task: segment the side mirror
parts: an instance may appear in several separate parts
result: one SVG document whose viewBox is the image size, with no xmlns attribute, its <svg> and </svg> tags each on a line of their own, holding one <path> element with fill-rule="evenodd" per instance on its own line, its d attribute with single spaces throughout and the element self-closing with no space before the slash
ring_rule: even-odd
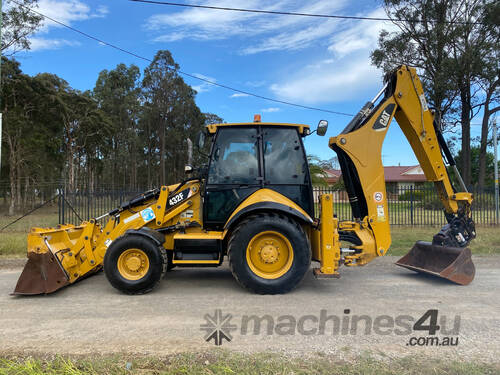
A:
<svg viewBox="0 0 500 375">
<path fill-rule="evenodd" d="M 328 127 L 328 121 L 326 120 L 320 120 L 318 124 L 316 132 L 319 136 L 323 136 L 326 134 Z"/>
<path fill-rule="evenodd" d="M 197 138 L 196 142 L 199 149 L 202 149 L 204 147 L 205 141 L 205 133 L 204 131 L 200 131 L 197 136 Z"/>
</svg>

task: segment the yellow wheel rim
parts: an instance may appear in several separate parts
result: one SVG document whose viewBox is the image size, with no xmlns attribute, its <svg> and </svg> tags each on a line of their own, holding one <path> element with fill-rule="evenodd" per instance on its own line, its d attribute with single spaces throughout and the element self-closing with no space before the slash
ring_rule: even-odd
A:
<svg viewBox="0 0 500 375">
<path fill-rule="evenodd" d="M 130 280 L 138 280 L 145 276 L 149 269 L 149 259 L 145 252 L 139 249 L 131 248 L 123 252 L 118 259 L 118 270 L 123 278 Z"/>
<path fill-rule="evenodd" d="M 276 279 L 284 275 L 292 266 L 294 254 L 293 249 L 288 239 L 280 233 L 273 231 L 267 231 L 256 234 L 250 241 L 247 247 L 246 254 L 247 263 L 252 272 L 258 276 L 267 279 Z"/>
</svg>

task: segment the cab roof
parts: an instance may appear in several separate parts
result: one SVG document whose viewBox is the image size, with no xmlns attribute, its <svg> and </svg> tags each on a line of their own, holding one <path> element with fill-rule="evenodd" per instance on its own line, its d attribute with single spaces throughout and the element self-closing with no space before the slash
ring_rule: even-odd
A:
<svg viewBox="0 0 500 375">
<path fill-rule="evenodd" d="M 214 124 L 210 124 L 206 126 L 207 129 L 210 134 L 214 134 L 219 127 L 229 127 L 248 126 L 252 127 L 261 126 L 267 126 L 290 127 L 294 127 L 298 128 L 299 133 L 303 136 L 310 134 L 310 129 L 309 125 L 303 124 L 279 123 L 257 122 L 248 122 L 246 123 L 228 123 Z"/>
</svg>

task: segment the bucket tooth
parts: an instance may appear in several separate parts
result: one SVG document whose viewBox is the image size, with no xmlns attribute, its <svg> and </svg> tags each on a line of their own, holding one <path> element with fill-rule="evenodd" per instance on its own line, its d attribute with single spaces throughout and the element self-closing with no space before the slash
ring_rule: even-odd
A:
<svg viewBox="0 0 500 375">
<path fill-rule="evenodd" d="M 455 283 L 462 285 L 467 285 L 474 279 L 475 273 L 475 267 L 472 261 L 470 248 L 465 248 L 449 247 L 432 244 L 428 242 L 418 241 L 408 253 L 397 261 L 396 265 L 418 272 L 430 274 L 447 279 Z"/>
<path fill-rule="evenodd" d="M 57 258 L 49 251 L 41 254 L 32 252 L 28 253 L 28 260 L 23 270 L 12 295 L 29 295 L 46 294 L 51 293 L 69 284 L 68 278 Z"/>
</svg>

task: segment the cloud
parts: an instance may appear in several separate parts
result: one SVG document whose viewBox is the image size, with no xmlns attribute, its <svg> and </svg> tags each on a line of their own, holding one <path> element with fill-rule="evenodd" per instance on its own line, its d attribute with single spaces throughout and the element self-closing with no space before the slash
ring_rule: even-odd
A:
<svg viewBox="0 0 500 375">
<path fill-rule="evenodd" d="M 233 94 L 229 97 L 231 98 L 235 98 L 246 97 L 250 96 L 249 94 L 241 93 L 236 93 L 234 94 Z"/>
<path fill-rule="evenodd" d="M 54 50 L 59 49 L 65 47 L 69 47 L 80 46 L 81 42 L 62 39 L 50 39 L 34 37 L 30 39 L 30 50 L 33 51 L 50 50 Z"/>
<path fill-rule="evenodd" d="M 355 99 L 364 100 L 360 95 L 365 95 L 367 91 L 381 85 L 381 72 L 370 63 L 370 52 L 377 44 L 379 32 L 383 29 L 393 31 L 393 26 L 387 22 L 381 21 L 348 21 L 335 33 L 328 38 L 328 44 L 325 52 L 330 55 L 325 58 L 313 61 L 309 64 L 304 64 L 304 67 L 293 74 L 285 77 L 270 85 L 270 89 L 280 100 L 295 101 L 302 103 L 311 104 L 334 102 L 343 102 Z M 375 17 L 383 17 L 385 13 L 381 7 L 364 16 Z"/>
<path fill-rule="evenodd" d="M 93 18 L 105 18 L 109 11 L 107 7 L 103 5 L 98 6 L 94 11 L 86 4 L 79 0 L 40 0 L 38 4 L 38 11 L 65 24 L 71 24 L 72 22 L 86 20 Z M 43 32 L 47 32 L 50 27 L 63 27 L 49 20 L 45 20 L 41 30 Z"/>
<path fill-rule="evenodd" d="M 261 80 L 257 81 L 249 81 L 245 82 L 245 85 L 251 87 L 261 87 L 265 85 L 267 81 Z"/>
<path fill-rule="evenodd" d="M 73 22 L 86 20 L 94 18 L 101 18 L 106 17 L 109 12 L 108 8 L 104 5 L 100 5 L 94 10 L 86 4 L 79 0 L 39 0 L 37 10 L 41 13 L 57 20 L 67 25 L 71 25 Z M 74 47 L 82 45 L 78 41 L 62 39 L 50 39 L 39 35 L 46 35 L 52 27 L 62 27 L 62 26 L 47 19 L 44 19 L 40 30 L 34 35 L 29 38 L 30 44 L 30 51 L 53 50 L 60 49 L 66 47 Z"/>
<path fill-rule="evenodd" d="M 267 108 L 261 109 L 261 112 L 266 113 L 268 113 L 279 112 L 281 109 L 277 107 L 271 107 Z"/>
<path fill-rule="evenodd" d="M 350 53 L 360 50 L 368 50 L 374 48 L 377 44 L 379 34 L 382 29 L 385 29 L 391 31 L 395 30 L 395 26 L 385 21 L 375 21 L 363 20 L 352 23 L 351 21 L 351 26 L 332 37 L 331 44 L 328 48 L 329 51 L 334 53 L 338 57 L 342 57 Z M 385 11 L 381 8 L 379 8 L 365 16 L 376 18 L 386 17 Z"/>
<path fill-rule="evenodd" d="M 193 73 L 193 75 L 204 80 L 210 81 L 208 82 L 198 81 L 202 83 L 197 85 L 193 85 L 192 87 L 198 94 L 209 91 L 215 86 L 209 83 L 210 82 L 216 83 L 216 79 L 211 77 L 209 77 L 199 73 Z"/>
<path fill-rule="evenodd" d="M 340 21 L 331 19 L 313 19 L 308 17 L 268 15 L 252 13 L 212 10 L 192 8 L 176 12 L 162 13 L 151 16 L 145 24 L 145 28 L 157 35 L 153 38 L 153 42 L 172 42 L 184 39 L 199 40 L 220 40 L 234 37 L 249 38 L 259 37 L 259 42 L 245 43 L 246 47 L 240 50 L 241 54 L 253 54 L 266 51 L 279 50 L 295 50 L 307 47 L 314 41 L 329 35 L 335 30 Z M 204 0 L 196 3 L 214 6 L 220 6 L 274 10 L 287 10 L 305 13 L 331 13 L 338 12 L 347 4 L 347 0 L 330 1 L 312 0 L 303 4 L 294 0 L 279 0 L 271 3 L 264 0 Z"/>
<path fill-rule="evenodd" d="M 343 102 L 359 98 L 369 90 L 376 88 L 381 83 L 381 72 L 371 65 L 369 53 L 377 44 L 378 36 L 381 29 L 394 30 L 389 22 L 382 21 L 329 19 L 305 17 L 281 16 L 201 9 L 193 9 L 157 14 L 148 19 L 146 27 L 153 35 L 156 42 L 172 42 L 186 39 L 211 41 L 231 38 L 241 40 L 239 53 L 246 55 L 275 51 L 285 52 L 315 47 L 315 54 L 310 57 L 301 56 L 300 67 L 292 74 L 289 69 L 284 69 L 281 78 L 279 73 L 273 76 L 275 82 L 245 82 L 246 86 L 254 88 L 265 86 L 279 99 L 307 104 Z M 383 6 L 366 13 L 361 12 L 347 0 L 331 1 L 313 0 L 306 2 L 299 2 L 295 0 L 278 0 L 272 3 L 264 0 L 198 0 L 196 4 L 274 10 L 287 10 L 304 13 L 345 14 L 373 17 L 385 17 Z"/>
</svg>

